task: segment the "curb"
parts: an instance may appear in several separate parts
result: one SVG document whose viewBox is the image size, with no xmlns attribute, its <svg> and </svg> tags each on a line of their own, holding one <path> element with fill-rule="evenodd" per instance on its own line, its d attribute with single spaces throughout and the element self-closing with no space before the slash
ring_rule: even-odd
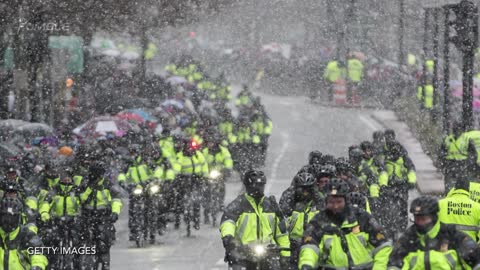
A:
<svg viewBox="0 0 480 270">
<path fill-rule="evenodd" d="M 435 195 L 444 194 L 444 183 L 442 174 L 434 167 L 432 159 L 426 154 L 424 152 L 421 145 L 412 133 L 409 127 L 404 122 L 399 120 L 395 112 L 387 110 L 376 111 L 371 114 L 372 118 L 385 128 L 393 129 L 396 133 L 397 139 L 404 146 L 408 152 L 410 157 L 416 166 L 417 180 L 417 188 L 420 193 Z"/>
</svg>

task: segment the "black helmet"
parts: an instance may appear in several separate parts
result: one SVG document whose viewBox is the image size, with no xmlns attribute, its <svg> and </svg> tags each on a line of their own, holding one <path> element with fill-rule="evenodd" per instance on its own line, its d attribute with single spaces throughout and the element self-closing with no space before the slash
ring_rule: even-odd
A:
<svg viewBox="0 0 480 270">
<path fill-rule="evenodd" d="M 308 157 L 308 161 L 310 165 L 313 164 L 320 163 L 323 155 L 320 151 L 316 150 L 310 152 Z"/>
<path fill-rule="evenodd" d="M 372 143 L 368 141 L 363 141 L 360 145 L 361 150 L 364 151 L 369 150 L 373 150 L 374 148 Z"/>
<path fill-rule="evenodd" d="M 344 172 L 348 171 L 352 171 L 353 172 L 354 170 L 352 166 L 348 160 L 344 157 L 340 157 L 335 160 L 335 167 L 337 172 L 340 171 Z"/>
<path fill-rule="evenodd" d="M 307 172 L 302 172 L 304 173 L 298 173 L 294 178 L 294 183 L 296 187 L 312 187 L 316 182 L 316 178 L 311 174 Z"/>
<path fill-rule="evenodd" d="M 0 205 L 0 214 L 16 215 L 20 215 L 22 211 L 23 207 L 22 202 L 15 198 L 8 198 L 6 197 L 1 200 Z"/>
<path fill-rule="evenodd" d="M 256 184 L 266 184 L 266 177 L 262 171 L 252 169 L 245 172 L 242 179 L 245 186 L 250 186 Z"/>
<path fill-rule="evenodd" d="M 439 205 L 437 199 L 433 197 L 424 195 L 417 198 L 412 201 L 410 208 L 410 213 L 414 214 L 415 215 L 428 215 L 437 216 L 437 215 L 439 211 Z"/>
<path fill-rule="evenodd" d="M 327 154 L 322 157 L 322 164 L 325 165 L 334 165 L 335 163 L 335 157 L 332 155 Z"/>
<path fill-rule="evenodd" d="M 394 161 L 401 157 L 402 153 L 402 151 L 403 147 L 397 142 L 393 142 L 390 146 L 388 151 L 388 155 L 387 158 L 392 160 L 393 161 Z"/>
<path fill-rule="evenodd" d="M 396 137 L 395 132 L 395 131 L 391 129 L 387 129 L 386 131 L 385 129 L 384 136 L 386 140 L 395 140 Z"/>
<path fill-rule="evenodd" d="M 381 131 L 377 131 L 373 132 L 373 133 L 372 137 L 374 141 L 382 141 L 384 138 L 384 133 Z"/>
<path fill-rule="evenodd" d="M 324 195 L 342 196 L 346 196 L 348 194 L 349 190 L 348 184 L 344 181 L 336 178 L 331 178 L 333 179 L 330 179 L 326 186 L 326 194 Z"/>
<path fill-rule="evenodd" d="M 352 148 L 349 150 L 349 160 L 352 160 L 358 158 L 362 158 L 363 156 L 363 152 L 360 148 L 360 147 L 356 146 L 358 147 Z"/>
<path fill-rule="evenodd" d="M 350 192 L 349 194 L 348 192 L 346 199 L 350 206 L 364 208 L 366 205 L 366 197 L 362 194 L 358 192 Z"/>
<path fill-rule="evenodd" d="M 335 176 L 336 172 L 336 170 L 335 166 L 328 164 L 326 165 L 321 165 L 318 169 L 316 176 L 317 178 L 322 177 L 331 177 Z"/>
<path fill-rule="evenodd" d="M 89 171 L 90 175 L 95 178 L 103 177 L 106 171 L 104 162 L 98 161 L 96 162 L 94 162 L 91 166 L 90 164 Z"/>
</svg>

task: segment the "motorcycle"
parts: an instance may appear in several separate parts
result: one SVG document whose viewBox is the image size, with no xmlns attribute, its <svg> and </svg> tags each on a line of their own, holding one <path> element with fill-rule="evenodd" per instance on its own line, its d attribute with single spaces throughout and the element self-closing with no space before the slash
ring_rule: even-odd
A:
<svg viewBox="0 0 480 270">
<path fill-rule="evenodd" d="M 76 246 L 75 245 L 74 239 L 78 239 L 74 231 L 75 229 L 75 221 L 74 217 L 68 216 L 63 216 L 54 220 L 54 231 L 58 233 L 56 233 L 55 246 L 59 248 L 62 253 Z M 78 263 L 74 254 L 65 254 L 61 253 L 60 255 L 55 255 L 51 264 L 51 268 L 65 270 L 74 269 L 78 268 Z"/>
<path fill-rule="evenodd" d="M 183 212 L 184 220 L 186 225 L 187 233 L 187 237 L 191 236 L 191 222 L 193 221 L 195 229 L 199 230 L 200 216 L 200 208 L 202 187 L 201 186 L 201 180 L 198 176 L 192 175 L 184 175 L 179 179 L 178 179 L 181 184 L 179 195 L 181 200 L 177 202 L 177 215 L 176 220 L 180 212 Z"/>
<path fill-rule="evenodd" d="M 111 217 L 111 210 L 106 210 L 102 211 L 97 211 L 94 213 L 88 213 L 83 217 L 82 232 L 84 241 L 83 246 L 90 247 L 94 247 L 89 254 L 84 254 L 80 256 L 79 260 L 80 269 L 84 270 L 99 269 L 100 265 L 102 270 L 110 270 L 110 247 L 112 246 L 115 232 L 114 226 L 108 217 Z"/>
<path fill-rule="evenodd" d="M 216 226 L 217 219 L 217 215 L 222 209 L 224 204 L 225 196 L 225 176 L 223 172 L 219 169 L 212 169 L 209 174 L 207 182 L 207 186 L 208 186 L 206 195 L 207 205 L 205 208 L 205 218 L 207 219 L 209 214 L 211 215 L 212 221 L 212 226 Z"/>
<path fill-rule="evenodd" d="M 142 185 L 138 184 L 132 188 L 130 196 L 130 202 L 129 211 L 130 209 L 129 218 L 129 227 L 131 231 L 131 238 L 135 242 L 137 247 L 143 247 L 146 236 L 144 233 L 145 229 L 145 202 L 144 189 Z"/>
<path fill-rule="evenodd" d="M 151 245 L 155 242 L 155 237 L 156 233 L 166 226 L 166 222 L 162 218 L 165 211 L 165 201 L 163 195 L 161 191 L 162 184 L 160 180 L 156 179 L 146 185 L 145 189 L 146 193 L 145 204 L 145 237 L 149 236 Z"/>
<path fill-rule="evenodd" d="M 280 256 L 280 251 L 289 251 L 291 248 L 282 248 L 275 244 L 261 243 L 253 243 L 255 244 L 244 245 L 239 248 L 235 256 L 241 265 L 234 264 L 228 269 L 237 270 L 268 270 L 281 269 Z"/>
</svg>

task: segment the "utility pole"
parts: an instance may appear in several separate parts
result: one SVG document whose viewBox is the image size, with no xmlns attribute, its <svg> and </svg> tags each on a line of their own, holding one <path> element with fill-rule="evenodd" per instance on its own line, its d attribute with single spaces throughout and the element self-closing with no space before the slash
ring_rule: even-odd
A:
<svg viewBox="0 0 480 270">
<path fill-rule="evenodd" d="M 405 59 L 404 42 L 404 31 L 405 27 L 404 23 L 405 13 L 405 5 L 404 0 L 400 0 L 399 3 L 399 14 L 400 12 L 399 21 L 399 53 L 398 58 L 399 56 L 398 62 L 400 65 L 404 64 Z"/>
<path fill-rule="evenodd" d="M 434 7 L 433 12 L 434 29 L 433 40 L 433 49 L 434 65 L 433 84 L 433 88 L 434 92 L 433 93 L 433 110 L 431 110 L 432 115 L 432 119 L 436 119 L 436 110 L 435 108 L 437 103 L 438 95 L 439 84 L 438 81 L 438 74 L 439 52 L 439 36 L 438 38 L 439 32 L 439 9 Z"/>
<path fill-rule="evenodd" d="M 443 78 L 444 76 L 443 87 L 443 94 L 444 98 L 443 109 L 443 130 L 444 134 L 448 134 L 450 126 L 450 84 L 449 86 L 450 79 L 449 75 L 450 75 L 449 71 L 450 59 L 450 41 L 449 43 L 450 29 L 449 25 L 450 23 L 450 10 L 447 6 L 443 8 L 444 13 L 444 17 L 445 21 L 444 22 L 445 26 L 444 35 L 444 50 L 443 54 L 444 58 L 444 71 Z"/>
<path fill-rule="evenodd" d="M 473 100 L 473 65 L 474 51 L 478 46 L 478 40 L 479 36 L 478 27 L 478 9 L 473 2 L 467 0 L 463 0 L 458 4 L 445 6 L 454 12 L 455 18 L 447 23 L 452 26 L 456 33 L 454 37 L 449 37 L 449 39 L 463 54 L 462 86 L 463 90 L 463 95 L 462 106 L 463 112 L 462 117 L 464 126 L 466 131 L 470 130 L 473 126 L 473 110 L 472 106 Z"/>
</svg>

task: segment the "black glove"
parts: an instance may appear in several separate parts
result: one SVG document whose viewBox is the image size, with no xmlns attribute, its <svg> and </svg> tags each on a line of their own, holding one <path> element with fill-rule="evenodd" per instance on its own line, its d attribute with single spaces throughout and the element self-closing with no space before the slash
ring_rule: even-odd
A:
<svg viewBox="0 0 480 270">
<path fill-rule="evenodd" d="M 235 242 L 233 236 L 229 235 L 227 236 L 226 236 L 222 239 L 223 245 L 227 253 L 231 253 L 235 248 L 236 247 Z"/>
<path fill-rule="evenodd" d="M 301 268 L 301 270 L 313 270 L 313 268 L 312 267 L 307 265 L 303 265 Z"/>
<path fill-rule="evenodd" d="M 408 183 L 408 188 L 409 190 L 413 190 L 416 189 L 416 183 Z"/>
<path fill-rule="evenodd" d="M 111 223 L 115 223 L 118 219 L 118 214 L 114 213 L 111 214 L 111 220 L 110 218 Z"/>
</svg>

